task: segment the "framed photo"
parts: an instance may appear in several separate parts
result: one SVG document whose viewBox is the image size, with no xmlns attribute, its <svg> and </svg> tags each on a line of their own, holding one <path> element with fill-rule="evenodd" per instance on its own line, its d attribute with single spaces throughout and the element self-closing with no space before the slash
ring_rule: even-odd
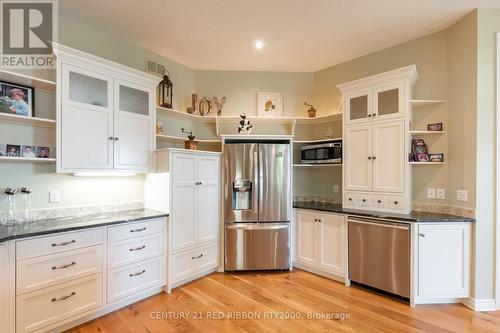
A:
<svg viewBox="0 0 500 333">
<path fill-rule="evenodd" d="M 267 117 L 281 117 L 284 115 L 283 104 L 283 95 L 280 93 L 275 93 L 257 92 L 257 98 L 258 116 Z"/>
<path fill-rule="evenodd" d="M 442 153 L 436 153 L 432 154 L 428 154 L 429 160 L 429 161 L 434 162 L 444 162 L 444 154 Z"/>
<path fill-rule="evenodd" d="M 7 144 L 6 147 L 6 152 L 5 156 L 10 157 L 20 157 L 21 153 L 21 149 L 20 145 Z"/>
<path fill-rule="evenodd" d="M 0 157 L 4 157 L 6 154 L 6 145 L 4 144 L 0 144 Z"/>
<path fill-rule="evenodd" d="M 32 117 L 34 116 L 34 88 L 0 81 L 0 112 L 13 114 L 21 116 Z"/>
<path fill-rule="evenodd" d="M 36 148 L 35 146 L 27 145 L 22 145 L 21 152 L 22 157 L 27 158 L 35 158 L 36 156 Z"/>
<path fill-rule="evenodd" d="M 431 124 L 428 124 L 427 129 L 429 131 L 443 131 L 443 123 L 435 123 Z"/>
<path fill-rule="evenodd" d="M 423 139 L 413 139 L 412 142 L 412 150 L 413 160 L 417 162 L 427 162 L 429 161 L 429 157 L 427 153 L 427 150 L 425 142 Z"/>
<path fill-rule="evenodd" d="M 41 146 L 37 146 L 36 149 L 36 157 L 41 158 L 50 158 L 50 148 L 48 147 Z"/>
</svg>

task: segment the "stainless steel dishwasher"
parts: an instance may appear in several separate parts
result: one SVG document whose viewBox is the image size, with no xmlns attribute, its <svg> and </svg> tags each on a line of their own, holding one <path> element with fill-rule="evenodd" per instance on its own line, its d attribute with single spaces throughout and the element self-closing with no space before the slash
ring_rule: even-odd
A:
<svg viewBox="0 0 500 333">
<path fill-rule="evenodd" d="M 410 297 L 410 225 L 384 219 L 378 219 L 349 216 L 348 221 L 349 276 L 349 280 L 408 298 Z"/>
</svg>

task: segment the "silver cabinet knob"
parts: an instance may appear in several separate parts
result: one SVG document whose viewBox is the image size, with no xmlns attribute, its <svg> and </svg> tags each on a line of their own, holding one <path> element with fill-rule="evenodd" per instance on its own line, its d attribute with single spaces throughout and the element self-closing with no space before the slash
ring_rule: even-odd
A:
<svg viewBox="0 0 500 333">
<path fill-rule="evenodd" d="M 110 141 L 113 141 L 114 139 L 114 137 L 110 137 L 112 136 L 108 137 L 109 142 Z"/>
<path fill-rule="evenodd" d="M 425 234 L 421 233 L 417 234 L 420 236 L 418 237 L 425 237 Z"/>
<path fill-rule="evenodd" d="M 114 141 L 119 141 L 119 138 L 118 137 L 114 137 Z"/>
</svg>

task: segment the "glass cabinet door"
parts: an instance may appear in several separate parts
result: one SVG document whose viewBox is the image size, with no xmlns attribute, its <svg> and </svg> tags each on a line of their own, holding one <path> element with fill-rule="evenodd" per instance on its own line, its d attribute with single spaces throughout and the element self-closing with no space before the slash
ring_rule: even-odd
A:
<svg viewBox="0 0 500 333">
<path fill-rule="evenodd" d="M 106 108 L 111 107 L 111 79 L 85 70 L 81 70 L 74 68 L 70 68 L 67 73 L 68 91 L 68 101 L 83 104 Z"/>
<path fill-rule="evenodd" d="M 367 90 L 354 93 L 347 95 L 345 99 L 346 103 L 347 122 L 351 123 L 355 123 L 364 122 L 371 120 L 372 114 L 372 109 L 371 90 Z"/>
<path fill-rule="evenodd" d="M 374 120 L 380 119 L 384 119 L 400 117 L 404 114 L 403 96 L 404 86 L 401 82 L 401 84 L 397 84 L 388 86 L 380 87 L 374 89 Z"/>
<path fill-rule="evenodd" d="M 148 116 L 150 107 L 149 103 L 149 99 L 150 95 L 148 91 L 144 90 L 137 89 L 126 85 L 119 84 L 118 92 L 119 96 L 119 107 L 120 111 L 130 112 L 135 114 Z"/>
</svg>

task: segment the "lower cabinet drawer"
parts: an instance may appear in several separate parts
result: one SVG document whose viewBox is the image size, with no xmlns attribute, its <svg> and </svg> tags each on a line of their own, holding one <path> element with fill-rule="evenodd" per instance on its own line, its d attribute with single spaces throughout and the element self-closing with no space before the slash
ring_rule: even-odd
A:
<svg viewBox="0 0 500 333">
<path fill-rule="evenodd" d="M 179 281 L 197 273 L 198 272 L 218 265 L 218 244 L 214 244 L 212 245 L 198 248 L 173 255 L 172 262 L 172 283 Z"/>
<path fill-rule="evenodd" d="M 164 233 L 159 233 L 148 236 L 110 243 L 108 246 L 108 268 L 115 268 L 140 261 L 146 259 L 162 255 L 164 254 Z"/>
<path fill-rule="evenodd" d="M 92 229 L 74 232 L 61 233 L 25 240 L 16 241 L 16 259 L 19 260 L 67 251 L 90 246 L 102 244 L 102 228 L 95 228 L 97 229 Z"/>
<path fill-rule="evenodd" d="M 111 242 L 123 240 L 163 232 L 165 227 L 165 219 L 156 219 L 154 220 L 148 220 L 108 228 L 108 241 Z"/>
<path fill-rule="evenodd" d="M 18 295 L 48 287 L 78 278 L 95 274 L 102 272 L 102 245 L 96 246 L 49 255 L 23 260 L 17 261 L 17 270 L 16 287 Z"/>
<path fill-rule="evenodd" d="M 41 329 L 47 326 L 98 307 L 102 305 L 102 274 L 98 274 L 66 283 L 22 295 L 17 297 L 16 310 L 17 333 L 30 332 Z"/>
<path fill-rule="evenodd" d="M 165 258 L 161 256 L 152 259 L 144 260 L 138 263 L 125 266 L 108 271 L 108 280 L 107 284 L 108 290 L 108 304 L 119 299 L 150 288 L 164 285 L 164 264 Z"/>
</svg>

